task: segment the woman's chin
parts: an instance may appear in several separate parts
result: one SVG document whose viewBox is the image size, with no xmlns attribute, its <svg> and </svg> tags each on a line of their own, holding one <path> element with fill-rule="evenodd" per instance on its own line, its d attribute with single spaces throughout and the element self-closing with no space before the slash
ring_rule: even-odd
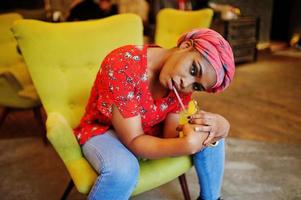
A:
<svg viewBox="0 0 301 200">
<path fill-rule="evenodd" d="M 172 82 L 170 82 L 170 84 L 168 79 L 164 79 L 162 80 L 159 76 L 159 81 L 162 86 L 167 89 L 170 90 L 172 89 Z"/>
</svg>

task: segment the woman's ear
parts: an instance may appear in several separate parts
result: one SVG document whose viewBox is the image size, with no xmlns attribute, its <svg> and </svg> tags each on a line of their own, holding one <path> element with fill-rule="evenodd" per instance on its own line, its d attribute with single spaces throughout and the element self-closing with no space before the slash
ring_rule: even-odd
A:
<svg viewBox="0 0 301 200">
<path fill-rule="evenodd" d="M 183 41 L 180 45 L 179 48 L 183 49 L 188 48 L 193 48 L 193 41 L 191 40 L 185 40 L 187 41 Z"/>
</svg>

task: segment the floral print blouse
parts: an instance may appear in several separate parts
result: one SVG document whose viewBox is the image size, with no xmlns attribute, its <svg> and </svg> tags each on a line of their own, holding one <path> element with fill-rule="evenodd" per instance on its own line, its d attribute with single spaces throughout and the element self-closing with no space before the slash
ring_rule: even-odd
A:
<svg viewBox="0 0 301 200">
<path fill-rule="evenodd" d="M 91 91 L 86 110 L 78 126 L 74 129 L 74 133 L 81 145 L 85 143 L 90 138 L 96 135 L 103 134 L 109 129 L 113 129 L 111 121 L 112 117 L 112 105 L 116 106 L 124 118 L 132 117 L 137 115 L 141 115 L 141 121 L 144 133 L 146 134 L 160 137 L 162 132 L 162 124 L 168 113 L 172 112 L 176 113 L 180 111 L 181 107 L 172 89 L 166 97 L 154 100 L 148 88 L 149 82 L 147 72 L 147 51 L 148 45 L 141 46 L 127 45 L 114 50 L 105 57 L 102 63 Z M 180 93 L 183 103 L 187 105 L 191 98 L 191 94 L 186 94 Z"/>
</svg>

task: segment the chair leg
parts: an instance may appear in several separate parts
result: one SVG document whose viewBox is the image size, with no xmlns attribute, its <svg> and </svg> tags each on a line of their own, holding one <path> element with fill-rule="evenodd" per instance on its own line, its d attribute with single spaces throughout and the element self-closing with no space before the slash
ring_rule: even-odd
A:
<svg viewBox="0 0 301 200">
<path fill-rule="evenodd" d="M 35 107 L 33 108 L 34 116 L 37 122 L 39 127 L 40 127 L 40 131 L 42 138 L 44 144 L 47 145 L 48 143 L 48 141 L 46 135 L 46 129 L 44 121 L 42 115 L 41 107 Z"/>
<path fill-rule="evenodd" d="M 5 120 L 7 116 L 11 110 L 10 108 L 6 107 L 5 106 L 1 116 L 0 117 L 0 129 Z"/>
<path fill-rule="evenodd" d="M 72 179 L 71 179 L 66 188 L 61 198 L 61 200 L 66 200 L 71 191 L 74 186 L 74 183 Z"/>
<path fill-rule="evenodd" d="M 183 174 L 177 178 L 179 178 L 179 180 L 181 187 L 184 197 L 185 200 L 190 200 L 191 198 L 190 199 L 189 189 L 187 183 L 185 174 Z"/>
</svg>

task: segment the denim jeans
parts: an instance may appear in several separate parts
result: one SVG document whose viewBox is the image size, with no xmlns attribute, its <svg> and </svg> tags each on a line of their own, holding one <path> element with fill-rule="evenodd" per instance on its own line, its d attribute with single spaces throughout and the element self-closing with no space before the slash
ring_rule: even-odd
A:
<svg viewBox="0 0 301 200">
<path fill-rule="evenodd" d="M 139 175 L 139 164 L 137 159 L 117 138 L 113 130 L 109 130 L 104 134 L 92 137 L 82 146 L 82 150 L 85 157 L 98 173 L 99 175 L 88 196 L 88 200 L 124 200 L 129 199 L 137 183 Z M 196 171 L 198 176 L 201 189 L 200 197 L 205 200 L 216 200 L 220 195 L 224 166 L 224 142 L 222 139 L 216 147 L 209 147 L 193 155 L 193 159 Z"/>
<path fill-rule="evenodd" d="M 200 199 L 207 200 L 217 200 L 220 196 L 223 178 L 225 154 L 224 139 L 220 139 L 217 146 L 204 148 L 203 150 L 193 155 L 193 162 L 198 176 L 198 180 L 200 185 Z"/>
<path fill-rule="evenodd" d="M 88 196 L 88 200 L 128 200 L 136 185 L 139 175 L 139 164 L 137 159 L 116 137 L 113 131 L 109 130 L 104 134 L 92 137 L 82 146 L 82 150 L 84 155 L 90 163 L 98 173 L 99 175 Z"/>
</svg>

